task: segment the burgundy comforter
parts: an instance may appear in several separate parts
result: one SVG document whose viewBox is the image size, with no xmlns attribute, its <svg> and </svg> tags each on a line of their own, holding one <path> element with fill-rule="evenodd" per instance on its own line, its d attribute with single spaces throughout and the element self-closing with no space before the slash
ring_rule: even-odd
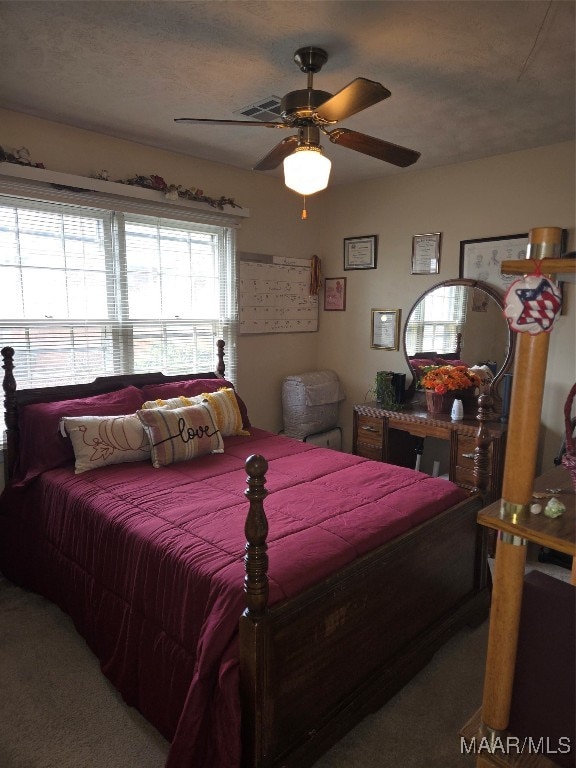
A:
<svg viewBox="0 0 576 768">
<path fill-rule="evenodd" d="M 72 467 L 50 470 L 23 490 L 6 492 L 0 501 L 0 568 L 7 576 L 47 596 L 69 613 L 101 662 L 103 670 L 129 703 L 134 705 L 172 742 L 168 768 L 236 768 L 240 761 L 240 711 L 238 687 L 237 625 L 244 607 L 243 586 L 244 523 L 247 512 L 245 458 L 257 452 L 268 460 L 266 512 L 269 520 L 270 604 L 295 595 L 324 576 L 463 499 L 466 493 L 450 483 L 420 473 L 312 446 L 253 428 L 251 437 L 227 437 L 224 454 L 207 456 L 156 470 L 148 463 L 115 465 L 74 476 Z"/>
</svg>

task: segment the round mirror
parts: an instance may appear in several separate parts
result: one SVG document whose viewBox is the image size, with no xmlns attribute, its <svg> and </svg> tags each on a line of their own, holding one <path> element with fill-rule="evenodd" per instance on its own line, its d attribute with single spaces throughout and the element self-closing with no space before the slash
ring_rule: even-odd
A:
<svg viewBox="0 0 576 768">
<path fill-rule="evenodd" d="M 437 284 L 420 296 L 408 314 L 404 330 L 404 352 L 413 380 L 408 392 L 414 392 L 422 367 L 429 365 L 454 364 L 464 364 L 469 367 L 486 365 L 493 373 L 492 393 L 495 407 L 499 411 L 498 384 L 512 363 L 515 337 L 511 332 L 503 313 L 503 300 L 492 287 L 483 282 L 467 279 L 454 279 Z"/>
</svg>

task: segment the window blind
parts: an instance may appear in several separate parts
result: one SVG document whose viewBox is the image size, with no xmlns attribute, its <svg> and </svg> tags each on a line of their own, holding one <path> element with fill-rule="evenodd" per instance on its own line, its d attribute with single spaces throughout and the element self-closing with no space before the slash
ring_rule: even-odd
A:
<svg viewBox="0 0 576 768">
<path fill-rule="evenodd" d="M 3 300 L 0 315 L 0 346 L 14 346 L 17 384 L 20 388 L 86 382 L 98 375 L 153 371 L 175 374 L 216 368 L 216 339 L 225 339 L 227 378 L 235 378 L 236 323 L 234 231 L 230 227 L 113 210 L 12 197 L 0 196 L 0 273 Z"/>
<path fill-rule="evenodd" d="M 434 351 L 439 354 L 455 352 L 457 342 L 457 334 L 462 332 L 465 323 L 467 306 L 467 299 L 466 286 L 446 286 L 441 289 L 436 289 L 421 300 L 413 312 L 407 325 L 406 332 L 406 347 L 408 356 L 425 351 Z"/>
</svg>

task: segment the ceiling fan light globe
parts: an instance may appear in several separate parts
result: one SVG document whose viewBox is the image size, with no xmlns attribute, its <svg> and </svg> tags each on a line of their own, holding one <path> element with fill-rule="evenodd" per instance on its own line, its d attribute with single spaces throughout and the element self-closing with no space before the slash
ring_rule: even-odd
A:
<svg viewBox="0 0 576 768">
<path fill-rule="evenodd" d="M 310 195 L 327 188 L 331 167 L 331 161 L 322 154 L 321 148 L 304 146 L 298 148 L 283 161 L 285 182 L 286 186 L 302 195 Z"/>
</svg>

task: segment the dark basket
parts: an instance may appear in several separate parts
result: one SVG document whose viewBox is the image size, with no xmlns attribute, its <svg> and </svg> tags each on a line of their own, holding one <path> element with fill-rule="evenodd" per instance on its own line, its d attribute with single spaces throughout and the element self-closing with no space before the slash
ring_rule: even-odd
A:
<svg viewBox="0 0 576 768">
<path fill-rule="evenodd" d="M 576 458 L 573 433 L 573 425 L 571 417 L 572 404 L 576 395 L 576 382 L 572 387 L 566 401 L 564 408 L 566 435 L 566 449 L 562 459 L 563 466 L 567 469 L 571 476 L 573 484 L 576 490 Z"/>
</svg>

